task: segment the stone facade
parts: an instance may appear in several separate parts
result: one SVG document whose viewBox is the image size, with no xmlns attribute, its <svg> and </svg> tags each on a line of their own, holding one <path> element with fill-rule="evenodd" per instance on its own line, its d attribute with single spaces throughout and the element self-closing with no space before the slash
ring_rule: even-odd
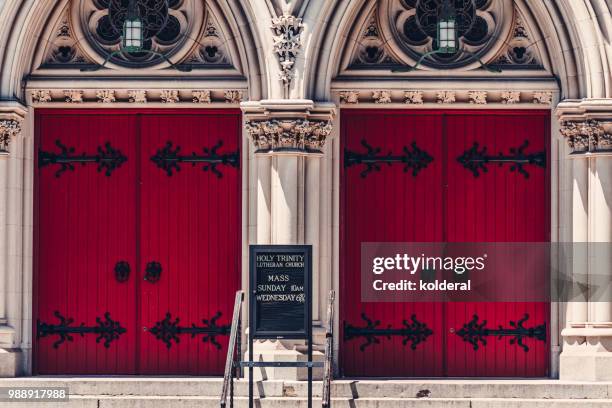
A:
<svg viewBox="0 0 612 408">
<path fill-rule="evenodd" d="M 191 72 L 178 72 L 162 59 L 153 59 L 139 68 L 133 61 L 113 60 L 103 69 L 86 73 L 81 70 L 104 62 L 109 50 L 92 42 L 87 13 L 80 15 L 78 1 L 59 2 L 6 0 L 0 7 L 0 24 L 0 42 L 8 46 L 0 58 L 0 377 L 31 373 L 32 321 L 34 110 L 51 107 L 158 108 L 169 107 L 216 108 L 241 107 L 244 117 L 243 286 L 247 288 L 247 245 L 312 243 L 314 254 L 315 336 L 321 345 L 327 292 L 339 286 L 339 172 L 341 155 L 338 139 L 341 109 L 443 109 L 550 109 L 558 115 L 549 135 L 552 147 L 552 240 L 563 242 L 612 242 L 612 158 L 612 97 L 607 78 L 611 45 L 605 33 L 610 30 L 610 4 L 595 0 L 555 0 L 550 2 L 492 1 L 486 20 L 497 22 L 475 49 L 476 59 L 463 54 L 447 68 L 439 58 L 414 69 L 427 47 L 395 35 L 393 18 L 411 14 L 404 1 L 305 2 L 300 0 L 194 1 L 194 13 L 185 17 L 202 47 L 178 39 L 171 44 L 173 64 L 195 67 Z M 551 348 L 552 376 L 578 380 L 612 380 L 612 303 L 588 300 L 552 306 Z M 260 355 L 303 359 L 299 343 L 278 341 L 258 344 Z M 575 263 L 571 272 L 612 274 L 605 265 Z M 270 370 L 267 377 L 302 378 L 304 373 L 289 369 Z M 99 3 L 83 2 L 90 8 Z M 557 30 L 561 24 L 572 29 Z M 497 73 L 482 68 L 499 68 Z M 530 43 L 529 52 L 520 49 Z"/>
</svg>

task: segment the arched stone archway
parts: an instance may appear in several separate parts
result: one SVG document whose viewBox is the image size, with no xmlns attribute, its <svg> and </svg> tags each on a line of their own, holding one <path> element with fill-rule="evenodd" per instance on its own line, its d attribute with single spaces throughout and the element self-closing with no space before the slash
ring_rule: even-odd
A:
<svg viewBox="0 0 612 408">
<path fill-rule="evenodd" d="M 544 102 L 544 108 L 550 108 L 557 120 L 553 120 L 550 137 L 553 152 L 551 234 L 553 241 L 575 243 L 579 242 L 608 243 L 612 240 L 609 176 L 612 172 L 608 155 L 612 109 L 610 81 L 610 5 L 602 1 L 566 1 L 542 2 L 516 0 L 514 4 L 533 45 L 537 47 L 542 70 L 513 75 L 511 69 L 503 69 L 501 74 L 491 75 L 474 65 L 439 71 L 425 67 L 421 70 L 408 72 L 397 67 L 411 62 L 395 60 L 385 66 L 378 59 L 355 69 L 355 50 L 363 46 L 364 37 L 371 15 L 380 16 L 373 9 L 388 2 L 366 1 L 334 3 L 322 8 L 323 17 L 315 21 L 307 51 L 311 58 L 303 68 L 305 79 L 304 94 L 315 100 L 331 100 L 340 106 L 365 108 L 381 107 L 417 109 L 438 102 L 446 106 L 467 103 L 469 108 L 493 108 L 496 103 Z M 610 355 L 606 351 L 608 322 L 612 309 L 610 302 L 587 296 L 568 303 L 558 303 L 552 310 L 552 375 L 567 379 L 605 380 L 609 378 L 606 374 Z M 584 260 L 576 260 L 570 268 L 560 270 L 580 282 L 590 275 L 608 275 L 600 264 L 609 264 L 611 260 L 605 255 L 597 263 L 589 264 Z M 338 169 L 340 154 L 338 143 L 339 121 L 335 121 L 329 159 L 329 169 Z M 336 176 L 328 174 L 323 185 L 333 184 L 331 201 L 336 215 L 339 190 Z M 393 43 L 396 39 L 378 38 L 378 43 L 388 47 L 387 54 L 392 61 L 400 51 Z M 337 219 L 332 219 L 330 228 L 335 249 L 338 241 Z M 338 274 L 338 253 L 334 252 L 332 265 L 334 280 Z M 375 27 L 376 35 L 385 36 L 385 30 Z M 479 104 L 479 96 L 486 102 L 486 106 Z M 500 54 L 492 53 L 488 56 L 498 58 Z M 532 77 L 525 83 L 525 74 Z M 303 17 L 307 22 L 308 9 Z"/>
<path fill-rule="evenodd" d="M 255 27 L 248 22 L 254 19 L 251 4 L 237 1 L 211 1 L 191 0 L 175 2 L 181 27 L 177 39 L 163 38 L 162 43 L 169 50 L 175 40 L 177 50 L 168 58 L 178 65 L 185 64 L 191 67 L 191 72 L 178 71 L 162 60 L 130 66 L 121 65 L 112 59 L 102 68 L 95 70 L 109 54 L 105 49 L 91 46 L 97 23 L 84 19 L 88 16 L 104 13 L 103 2 L 43 1 L 30 2 L 9 1 L 0 6 L 0 40 L 4 46 L 0 62 L 0 122 L 1 136 L 0 182 L 3 200 L 0 215 L 0 259 L 0 377 L 31 373 L 32 326 L 33 243 L 34 111 L 40 107 L 105 108 L 111 109 L 176 107 L 181 108 L 238 108 L 242 100 L 257 100 L 265 96 L 267 75 L 263 57 L 259 52 L 261 39 Z M 249 152 L 249 144 L 242 143 L 242 151 Z M 249 167 L 247 152 L 243 168 Z M 244 207 L 248 197 L 242 197 Z"/>
</svg>

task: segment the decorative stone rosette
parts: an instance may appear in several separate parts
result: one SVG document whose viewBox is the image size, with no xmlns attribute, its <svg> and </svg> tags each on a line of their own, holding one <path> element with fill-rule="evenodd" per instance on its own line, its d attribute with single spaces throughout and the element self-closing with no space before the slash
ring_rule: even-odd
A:
<svg viewBox="0 0 612 408">
<path fill-rule="evenodd" d="M 327 138 L 331 132 L 332 126 L 331 121 L 319 121 L 304 119 L 293 120 L 275 119 L 270 120 L 258 121 L 250 121 L 246 123 L 246 128 L 256 148 L 256 153 L 283 152 L 322 153 L 321 149 L 324 147 Z"/>
<path fill-rule="evenodd" d="M 612 122 L 603 122 L 596 120 L 586 120 L 581 122 L 571 121 L 565 121 L 561 123 L 560 132 L 565 138 L 574 155 L 593 153 L 612 152 L 612 134 L 609 128 L 612 127 Z"/>
</svg>

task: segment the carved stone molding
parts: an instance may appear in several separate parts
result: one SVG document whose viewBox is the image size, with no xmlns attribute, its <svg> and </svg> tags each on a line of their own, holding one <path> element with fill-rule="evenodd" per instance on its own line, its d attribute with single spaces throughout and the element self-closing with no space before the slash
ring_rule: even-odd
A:
<svg viewBox="0 0 612 408">
<path fill-rule="evenodd" d="M 490 105 L 501 107 L 508 104 L 519 105 L 526 107 L 536 104 L 546 107 L 552 105 L 554 93 L 550 91 L 516 90 L 500 90 L 493 87 L 489 89 L 485 88 L 459 89 L 440 89 L 440 87 L 419 88 L 402 90 L 398 89 L 373 89 L 345 90 L 340 89 L 332 91 L 341 104 L 390 104 L 423 105 L 436 104 L 471 105 L 475 107 L 485 108 Z"/>
<path fill-rule="evenodd" d="M 574 155 L 580 154 L 591 153 L 612 152 L 612 134 L 605 129 L 612 126 L 612 122 L 603 122 L 596 120 L 587 120 L 582 122 L 570 121 L 565 121 L 561 123 L 560 131 L 566 140 Z"/>
<path fill-rule="evenodd" d="M 21 133 L 21 122 L 15 119 L 0 119 L 0 155 L 9 155 L 9 149 L 12 138 L 16 137 L 17 135 Z"/>
<path fill-rule="evenodd" d="M 304 119 L 290 120 L 292 119 L 283 119 L 281 120 L 274 119 L 263 121 L 251 121 L 246 123 L 246 129 L 250 136 L 256 148 L 256 153 L 260 153 L 290 151 L 296 151 L 308 153 L 320 153 L 332 129 L 331 121 L 315 121 Z"/>
<path fill-rule="evenodd" d="M 246 121 L 245 128 L 251 138 L 257 154 L 275 154 L 320 155 L 332 130 L 332 122 L 335 112 L 335 106 L 331 104 L 322 104 L 316 105 L 312 100 L 283 100 L 266 100 L 255 102 L 246 102 L 241 105 Z"/>
<path fill-rule="evenodd" d="M 293 71 L 298 52 L 301 46 L 301 33 L 303 28 L 302 19 L 288 14 L 272 19 L 272 28 L 274 32 L 273 41 L 273 49 L 277 56 L 281 67 L 280 78 L 284 85 L 286 94 L 288 93 L 288 89 L 293 77 Z"/>
<path fill-rule="evenodd" d="M 245 91 L 240 89 L 138 89 L 103 88 L 101 89 L 84 88 L 67 90 L 59 89 L 31 89 L 27 91 L 31 99 L 31 103 L 36 105 L 58 103 L 67 104 L 65 103 L 94 104 L 100 103 L 109 104 L 129 103 L 182 104 L 201 104 L 224 103 L 238 104 L 243 101 Z"/>
</svg>

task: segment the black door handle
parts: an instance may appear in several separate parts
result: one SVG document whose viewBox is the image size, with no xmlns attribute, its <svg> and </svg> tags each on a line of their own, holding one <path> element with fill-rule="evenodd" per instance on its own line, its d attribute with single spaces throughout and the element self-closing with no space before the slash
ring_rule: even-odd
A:
<svg viewBox="0 0 612 408">
<path fill-rule="evenodd" d="M 147 263 L 147 265 L 145 269 L 145 273 L 144 280 L 145 280 L 151 283 L 155 283 L 159 281 L 162 270 L 162 267 L 160 263 L 156 261 L 152 261 Z"/>
<path fill-rule="evenodd" d="M 128 262 L 126 261 L 118 261 L 115 266 L 114 271 L 116 280 L 121 283 L 126 282 L 129 278 L 130 270 L 130 266 Z"/>
</svg>

